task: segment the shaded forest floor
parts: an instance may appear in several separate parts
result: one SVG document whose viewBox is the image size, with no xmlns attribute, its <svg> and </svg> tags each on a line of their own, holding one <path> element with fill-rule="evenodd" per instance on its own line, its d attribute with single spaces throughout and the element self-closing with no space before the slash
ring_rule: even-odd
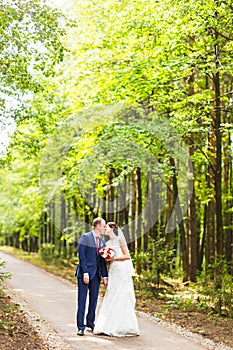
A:
<svg viewBox="0 0 233 350">
<path fill-rule="evenodd" d="M 0 299 L 0 350 L 47 350 L 48 348 L 40 336 L 38 331 L 33 328 L 28 321 L 26 316 L 17 304 L 13 303 L 10 298 L 10 297 L 1 292 Z"/>
<path fill-rule="evenodd" d="M 233 349 L 233 339 L 232 335 L 233 323 L 233 319 L 221 317 L 213 313 L 209 313 L 204 310 L 199 310 L 192 305 L 187 306 L 184 310 L 179 304 L 171 303 L 164 299 L 154 297 L 153 295 L 147 294 L 140 291 L 136 291 L 136 297 L 137 301 L 136 308 L 138 311 L 142 311 L 149 315 L 158 317 L 163 320 L 184 328 L 205 338 L 213 340 L 217 344 L 223 344 Z M 18 306 L 12 303 L 9 297 L 3 294 L 0 299 L 1 303 L 0 310 L 0 350 L 36 350 L 47 350 L 46 345 L 41 338 L 39 334 L 30 324 L 23 313 Z M 58 268 L 52 264 L 45 263 L 41 263 L 40 259 L 36 256 L 22 256 L 22 252 L 16 254 L 14 251 L 14 255 L 43 268 L 49 272 L 64 278 L 69 279 L 72 283 L 76 284 L 76 279 L 74 278 L 75 264 L 73 263 L 64 262 L 64 269 L 60 264 Z"/>
<path fill-rule="evenodd" d="M 197 311 L 194 307 L 190 306 L 183 310 L 177 307 L 172 305 L 168 307 L 164 300 L 157 299 L 153 298 L 148 299 L 148 296 L 146 296 L 141 293 L 137 292 L 136 294 L 137 300 L 136 308 L 138 311 L 142 311 L 152 316 L 158 317 L 162 320 L 175 324 L 192 332 L 200 335 L 205 338 L 213 340 L 217 344 L 223 344 L 228 347 L 233 348 L 233 319 L 221 317 L 215 314 L 210 314 L 203 311 Z"/>
</svg>

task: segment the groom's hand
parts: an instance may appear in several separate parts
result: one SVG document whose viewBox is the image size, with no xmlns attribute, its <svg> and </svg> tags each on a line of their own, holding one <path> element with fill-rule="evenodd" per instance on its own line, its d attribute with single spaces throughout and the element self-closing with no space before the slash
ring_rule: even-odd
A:
<svg viewBox="0 0 233 350">
<path fill-rule="evenodd" d="M 89 274 L 88 273 L 84 273 L 83 278 L 83 282 L 86 284 L 90 283 L 89 282 Z"/>
<path fill-rule="evenodd" d="M 105 288 L 107 288 L 108 282 L 108 277 L 104 277 L 103 281 L 104 279 L 104 284 Z"/>
</svg>

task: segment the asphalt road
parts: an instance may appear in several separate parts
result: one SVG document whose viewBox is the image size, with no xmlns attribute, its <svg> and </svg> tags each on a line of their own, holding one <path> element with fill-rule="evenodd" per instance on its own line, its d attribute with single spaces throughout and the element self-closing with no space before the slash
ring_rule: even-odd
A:
<svg viewBox="0 0 233 350">
<path fill-rule="evenodd" d="M 141 335 L 137 337 L 113 338 L 105 336 L 94 335 L 86 329 L 85 336 L 81 337 L 76 335 L 76 309 L 77 291 L 75 286 L 70 283 L 59 278 L 54 277 L 43 270 L 0 251 L 0 258 L 7 262 L 6 268 L 12 275 L 12 279 L 7 280 L 7 284 L 25 301 L 26 301 L 35 312 L 49 323 L 54 331 L 60 335 L 71 349 L 82 350 L 98 350 L 102 349 L 121 350 L 131 349 L 158 350 L 203 350 L 207 348 L 191 338 L 186 337 L 167 328 L 162 326 L 155 321 L 142 316 L 138 316 L 138 321 Z"/>
</svg>

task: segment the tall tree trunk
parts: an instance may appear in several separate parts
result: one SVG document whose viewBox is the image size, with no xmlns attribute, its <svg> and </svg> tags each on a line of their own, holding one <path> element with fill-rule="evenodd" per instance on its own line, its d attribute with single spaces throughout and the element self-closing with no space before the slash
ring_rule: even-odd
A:
<svg viewBox="0 0 233 350">
<path fill-rule="evenodd" d="M 137 245 L 136 226 L 136 219 L 137 201 L 137 186 L 136 175 L 137 174 L 133 173 L 131 175 L 133 187 L 132 190 L 131 212 L 130 234 L 130 243 L 129 245 L 131 250 L 135 252 L 137 251 Z"/>
<path fill-rule="evenodd" d="M 220 128 L 221 124 L 220 98 L 220 85 L 219 72 L 217 72 L 214 77 L 215 92 L 216 106 L 215 118 L 214 123 L 214 130 L 216 141 L 216 152 L 215 175 L 215 183 L 214 181 L 215 186 L 216 206 L 216 245 L 217 255 L 220 260 L 223 254 L 223 231 L 222 208 L 222 137 Z"/>
<path fill-rule="evenodd" d="M 56 238 L 56 198 L 54 198 L 52 202 L 52 244 L 55 244 Z"/>
<path fill-rule="evenodd" d="M 103 219 L 107 220 L 107 206 L 106 204 L 107 198 L 105 194 L 104 197 L 100 199 L 100 214 Z"/>
<path fill-rule="evenodd" d="M 14 235 L 14 240 L 15 244 L 14 242 L 14 247 L 19 248 L 20 246 L 20 242 L 19 238 L 20 238 L 19 232 L 15 232 Z"/>
<path fill-rule="evenodd" d="M 203 260 L 204 256 L 204 252 L 206 245 L 206 231 L 207 213 L 207 206 L 205 203 L 204 207 L 203 220 L 203 232 L 201 241 L 198 253 L 197 266 L 198 271 L 201 271 L 202 269 Z"/>
<path fill-rule="evenodd" d="M 145 211 L 145 215 L 144 219 L 145 223 L 144 232 L 144 251 L 146 251 L 148 247 L 148 241 L 149 237 L 156 239 L 158 236 L 159 215 L 161 195 L 161 182 L 153 177 L 156 176 L 156 172 L 149 172 L 147 176 L 146 191 L 145 196 L 146 200 L 145 207 L 146 205 Z"/>
<path fill-rule="evenodd" d="M 156 173 L 152 173 L 151 186 L 151 196 L 152 194 L 151 202 L 153 205 L 153 215 L 152 213 L 153 226 L 154 238 L 158 237 L 159 233 L 160 232 L 164 232 L 164 237 L 165 235 L 165 233 L 160 224 L 160 228 L 159 226 L 159 218 L 161 214 L 161 210 L 163 206 L 162 199 L 162 182 L 159 178 L 159 177 L 155 180 L 153 177 L 153 175 L 157 175 Z"/>
<path fill-rule="evenodd" d="M 108 214 L 107 212 L 108 221 L 114 221 L 114 187 L 112 186 L 113 180 L 113 169 L 111 168 L 109 169 L 108 178 Z"/>
<path fill-rule="evenodd" d="M 220 83 L 219 60 L 218 32 L 216 28 L 215 34 L 215 38 L 216 42 L 214 47 L 215 51 L 215 62 L 216 72 L 213 76 L 214 89 L 215 93 L 215 111 L 213 123 L 216 142 L 216 149 L 215 176 L 215 183 L 216 209 L 216 246 L 217 256 L 221 261 L 223 254 L 223 231 L 222 208 L 222 143 L 221 122 L 221 100 Z M 218 13 L 216 10 L 215 15 L 217 21 L 218 19 Z"/>
<path fill-rule="evenodd" d="M 48 228 L 48 219 L 47 208 L 47 204 L 46 204 L 43 217 L 43 227 L 44 239 L 44 243 L 48 243 L 47 230 L 48 232 L 47 226 Z"/>
<path fill-rule="evenodd" d="M 173 178 L 169 178 L 168 180 L 167 191 L 167 201 L 166 220 L 166 226 L 167 240 L 169 243 L 172 239 L 174 228 L 174 224 L 172 219 L 172 215 L 174 215 L 173 210 L 174 195 L 173 184 Z"/>
<path fill-rule="evenodd" d="M 140 168 L 137 168 L 136 171 L 136 177 L 137 195 L 137 211 L 136 209 L 137 215 L 137 222 L 136 229 L 137 247 L 137 252 L 140 252 L 142 247 L 142 196 L 141 177 L 141 172 Z"/>
<path fill-rule="evenodd" d="M 177 181 L 176 166 L 174 159 L 174 158 L 170 157 L 170 163 L 171 167 L 173 170 L 173 175 L 172 179 L 173 183 L 173 189 L 174 193 L 173 202 L 173 210 L 175 210 L 178 222 L 180 234 L 181 255 L 183 268 L 183 282 L 187 282 L 189 277 L 188 255 L 187 246 L 186 236 L 183 219 L 183 216 L 180 205 L 179 194 Z"/>
<path fill-rule="evenodd" d="M 205 263 L 206 265 L 205 268 L 207 272 L 209 269 L 209 265 L 214 263 L 215 259 L 216 245 L 215 230 L 216 232 L 215 217 L 216 207 L 214 199 L 212 198 L 214 194 L 214 184 L 215 178 L 214 165 L 214 155 L 216 146 L 214 134 L 211 124 L 211 130 L 209 135 L 208 144 L 208 150 L 209 154 L 211 154 L 209 163 L 207 167 L 206 176 L 206 184 L 209 194 L 209 200 L 207 204 L 206 211 L 206 238 Z"/>
<path fill-rule="evenodd" d="M 61 245 L 61 239 L 64 233 L 64 229 L 66 228 L 66 202 L 63 190 L 61 193 L 61 199 L 60 216 L 60 247 Z M 66 257 L 67 255 L 67 240 L 65 239 L 63 239 L 63 248 L 61 252 L 63 257 Z"/>
<path fill-rule="evenodd" d="M 52 219 L 51 200 L 48 204 L 48 227 L 47 225 L 48 231 L 47 233 L 48 237 L 48 242 L 51 243 L 52 243 Z"/>
<path fill-rule="evenodd" d="M 39 220 L 39 224 L 40 238 L 40 247 L 44 242 L 44 231 L 43 218 L 44 214 L 43 211 Z"/>
<path fill-rule="evenodd" d="M 190 271 L 189 273 L 190 277 L 190 281 L 194 282 L 196 281 L 197 263 L 197 224 L 196 219 L 197 215 L 196 210 L 196 205 L 195 200 L 196 202 L 195 188 L 193 185 L 193 181 L 189 179 L 189 190 L 190 194 L 192 193 L 189 206 L 189 225 L 190 233 L 189 231 L 190 245 Z M 193 136 L 191 136 L 191 144 L 189 148 L 190 159 L 189 162 L 190 162 L 189 167 L 189 172 L 193 171 L 194 174 L 194 162 L 191 161 L 192 156 L 193 156 L 195 151 L 195 147 L 193 146 L 194 142 Z"/>
<path fill-rule="evenodd" d="M 116 216 L 116 221 L 119 226 L 123 226 L 121 225 L 125 224 L 126 216 L 126 194 L 125 192 L 126 180 L 124 177 L 123 182 L 124 183 L 120 183 L 117 188 L 118 200 L 117 198 L 118 202 Z"/>
<path fill-rule="evenodd" d="M 232 184 L 232 166 L 231 143 L 231 137 L 230 132 L 225 142 L 224 153 L 224 180 L 225 202 L 225 208 L 224 213 L 225 211 L 224 219 L 225 235 L 226 239 L 225 243 L 226 261 L 228 266 L 228 270 L 230 273 L 233 272 L 233 261 L 232 256 L 233 252 L 233 227 L 232 229 L 233 215 L 231 209 L 233 206 L 233 202 L 231 193 L 233 193 Z"/>
<path fill-rule="evenodd" d="M 204 248 L 206 236 L 206 228 L 205 224 L 206 224 L 205 210 L 206 210 L 205 206 L 202 207 L 201 200 L 196 195 L 195 197 L 196 205 L 196 209 L 198 213 L 197 218 L 196 216 L 197 236 L 197 270 L 200 272 L 202 269 L 203 260 L 204 256 Z M 195 177 L 200 178 L 201 178 L 202 174 L 202 165 L 200 165 L 196 167 L 197 171 L 195 173 Z M 202 226 L 201 220 L 202 216 L 204 221 L 203 226 L 203 230 L 201 230 L 201 224 Z M 200 209 L 198 211 L 197 207 L 198 208 Z"/>
</svg>

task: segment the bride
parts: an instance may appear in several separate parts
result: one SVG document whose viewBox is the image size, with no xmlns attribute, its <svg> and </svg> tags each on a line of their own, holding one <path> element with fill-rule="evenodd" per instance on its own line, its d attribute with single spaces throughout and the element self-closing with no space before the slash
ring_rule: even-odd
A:
<svg viewBox="0 0 233 350">
<path fill-rule="evenodd" d="M 108 284 L 104 298 L 99 312 L 94 330 L 94 334 L 105 334 L 111 336 L 121 337 L 126 336 L 134 336 L 139 335 L 139 329 L 135 311 L 135 296 L 132 276 L 134 272 L 132 263 L 125 238 L 123 233 L 114 222 L 109 222 L 107 225 L 107 230 L 106 234 L 109 235 L 110 240 L 105 245 L 114 249 L 115 253 L 114 257 L 106 261 L 110 261 L 110 265 L 108 275 Z"/>
</svg>

